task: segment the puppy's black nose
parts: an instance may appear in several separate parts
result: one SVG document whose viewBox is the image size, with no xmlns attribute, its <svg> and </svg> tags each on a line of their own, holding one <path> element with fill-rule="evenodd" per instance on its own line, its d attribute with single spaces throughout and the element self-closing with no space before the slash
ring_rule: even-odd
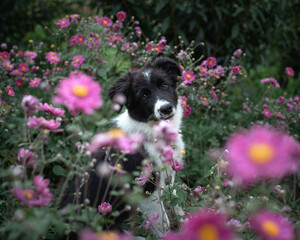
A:
<svg viewBox="0 0 300 240">
<path fill-rule="evenodd" d="M 166 115 L 168 115 L 172 113 L 173 109 L 171 104 L 166 104 L 162 106 L 161 106 L 159 110 L 161 114 Z"/>
</svg>

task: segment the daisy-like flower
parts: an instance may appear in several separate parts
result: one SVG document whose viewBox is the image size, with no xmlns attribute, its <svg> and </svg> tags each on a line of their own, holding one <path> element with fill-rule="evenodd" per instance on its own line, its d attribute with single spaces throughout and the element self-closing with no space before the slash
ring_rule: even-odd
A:
<svg viewBox="0 0 300 240">
<path fill-rule="evenodd" d="M 192 240 L 229 240 L 233 239 L 233 235 L 231 230 L 229 228 L 226 223 L 226 219 L 224 215 L 219 213 L 215 213 L 211 211 L 205 210 L 200 210 L 191 217 L 186 223 L 183 227 L 182 232 L 182 238 Z"/>
<path fill-rule="evenodd" d="M 18 70 L 23 73 L 27 73 L 29 70 L 29 66 L 27 64 L 23 63 L 21 63 L 20 65 L 19 63 Z"/>
<path fill-rule="evenodd" d="M 212 68 L 217 65 L 217 63 L 216 58 L 212 57 L 208 57 L 206 61 L 207 66 L 208 68 Z"/>
<path fill-rule="evenodd" d="M 65 18 L 60 19 L 56 25 L 56 27 L 61 28 L 66 28 L 70 26 L 70 22 L 68 18 L 65 17 Z"/>
<path fill-rule="evenodd" d="M 85 36 L 81 34 L 77 34 L 73 36 L 72 36 L 70 40 L 70 41 L 73 46 L 78 45 L 80 46 L 81 45 L 85 44 L 85 40 L 86 40 Z"/>
<path fill-rule="evenodd" d="M 200 65 L 199 68 L 199 69 L 201 76 L 206 77 L 207 75 L 207 68 Z"/>
<path fill-rule="evenodd" d="M 238 49 L 234 51 L 233 55 L 235 58 L 239 58 L 242 54 L 244 52 L 240 49 Z"/>
<path fill-rule="evenodd" d="M 143 185 L 145 185 L 148 180 L 151 176 L 152 174 L 153 166 L 152 164 L 148 164 L 143 170 L 141 173 L 141 176 L 136 178 L 135 180 L 140 184 Z"/>
<path fill-rule="evenodd" d="M 93 80 L 93 78 L 84 74 L 80 74 L 78 77 L 74 77 L 66 78 L 61 80 L 58 87 L 56 89 L 57 96 L 52 99 L 56 103 L 63 104 L 68 107 L 73 115 L 76 115 L 80 110 L 85 114 L 92 114 L 92 112 L 102 106 L 103 102 L 101 96 L 101 88 L 99 84 Z"/>
<path fill-rule="evenodd" d="M 42 117 L 38 117 L 32 116 L 34 117 L 30 117 L 27 124 L 29 128 L 35 128 L 41 130 L 48 130 L 54 132 L 61 132 L 64 130 L 59 128 L 61 124 L 60 122 L 56 122 L 54 119 L 48 120 Z"/>
<path fill-rule="evenodd" d="M 111 212 L 112 212 L 112 205 L 110 203 L 104 202 L 102 204 L 98 206 L 98 212 L 102 214 L 102 215 L 106 215 Z"/>
<path fill-rule="evenodd" d="M 119 11 L 116 16 L 117 16 L 118 20 L 121 22 L 123 22 L 126 18 L 126 12 L 122 11 Z"/>
<path fill-rule="evenodd" d="M 88 46 L 89 48 L 93 50 L 97 50 L 100 46 L 101 42 L 101 39 L 99 38 L 94 38 L 90 40 L 89 39 Z"/>
<path fill-rule="evenodd" d="M 136 28 L 135 26 L 135 31 L 138 38 L 140 38 L 142 34 L 141 28 L 138 26 Z"/>
<path fill-rule="evenodd" d="M 152 41 L 150 43 L 149 41 L 146 45 L 146 50 L 149 51 L 153 51 L 154 49 L 154 45 Z"/>
<path fill-rule="evenodd" d="M 84 73 L 78 70 L 73 70 L 75 71 L 71 71 L 69 75 L 70 79 L 71 78 L 79 77 L 80 75 L 84 75 Z"/>
<path fill-rule="evenodd" d="M 20 79 L 16 79 L 15 82 L 16 86 L 20 87 L 21 86 L 23 85 L 23 81 Z"/>
<path fill-rule="evenodd" d="M 19 76 L 23 74 L 19 69 L 14 69 L 13 71 L 12 69 L 11 75 L 15 76 Z"/>
<path fill-rule="evenodd" d="M 219 100 L 214 90 L 210 90 L 209 93 L 210 93 L 212 97 L 215 102 L 219 102 L 217 101 Z"/>
<path fill-rule="evenodd" d="M 112 129 L 107 132 L 98 134 L 93 137 L 91 143 L 88 148 L 89 151 L 94 152 L 102 148 L 111 146 L 112 147 L 117 147 L 121 150 L 126 151 L 130 153 L 135 153 L 139 148 L 144 139 L 142 135 L 138 134 L 133 134 L 127 135 L 120 129 Z"/>
<path fill-rule="evenodd" d="M 172 169 L 177 172 L 182 170 L 183 168 L 183 163 L 181 162 L 179 162 L 175 160 L 172 164 Z"/>
<path fill-rule="evenodd" d="M 275 88 L 279 88 L 280 86 L 276 79 L 272 77 L 264 79 L 263 80 L 262 78 L 261 83 L 271 83 Z"/>
<path fill-rule="evenodd" d="M 81 56 L 79 54 L 78 56 L 74 56 L 73 59 L 72 64 L 75 68 L 79 68 L 83 63 L 85 60 L 86 59 Z"/>
<path fill-rule="evenodd" d="M 6 86 L 5 89 L 6 89 L 6 93 L 10 96 L 14 97 L 15 96 L 15 92 L 13 90 L 11 86 Z"/>
<path fill-rule="evenodd" d="M 152 224 L 152 223 L 157 221 L 159 217 L 159 213 L 158 212 L 156 216 L 154 213 L 152 213 L 150 218 L 147 220 L 145 225 L 143 225 L 143 228 L 148 229 L 149 229 Z"/>
<path fill-rule="evenodd" d="M 275 213 L 264 210 L 260 211 L 250 218 L 250 224 L 251 228 L 255 230 L 261 239 L 266 240 L 291 240 L 295 239 L 294 236 L 294 232 L 293 225 L 287 218 L 280 214 Z"/>
<path fill-rule="evenodd" d="M 189 70 L 184 70 L 186 71 L 183 71 L 182 75 L 182 79 L 184 82 L 182 83 L 186 84 L 190 84 L 195 80 L 195 76 L 193 71 Z"/>
<path fill-rule="evenodd" d="M 35 78 L 31 80 L 29 84 L 29 88 L 34 88 L 38 87 L 41 81 L 41 78 Z"/>
<path fill-rule="evenodd" d="M 34 153 L 26 149 L 22 148 L 20 148 L 18 152 L 18 160 L 21 164 L 25 164 L 27 166 L 32 167 L 34 166 L 36 162 L 35 161 L 37 157 Z"/>
<path fill-rule="evenodd" d="M 39 104 L 40 104 L 37 98 L 31 95 L 25 95 L 22 100 L 21 103 L 22 108 L 23 112 L 29 115 L 33 115 L 35 113 L 39 110 Z"/>
<path fill-rule="evenodd" d="M 232 72 L 237 75 L 241 75 L 242 74 L 241 65 L 236 66 L 232 67 Z"/>
<path fill-rule="evenodd" d="M 209 104 L 207 98 L 205 97 L 200 96 L 200 100 L 203 102 L 205 106 L 209 106 Z"/>
<path fill-rule="evenodd" d="M 75 22 L 78 23 L 78 18 L 79 20 L 80 16 L 79 14 L 72 14 L 71 16 L 70 14 L 71 22 L 71 23 Z"/>
<path fill-rule="evenodd" d="M 47 113 L 50 113 L 52 115 L 61 117 L 65 117 L 65 110 L 64 110 L 60 108 L 54 108 L 51 104 L 45 103 L 44 104 L 40 103 L 39 106 L 39 110 L 43 111 Z"/>
<path fill-rule="evenodd" d="M 14 65 L 9 62 L 11 61 L 3 61 L 2 64 L 2 66 L 5 70 L 10 72 L 11 71 L 14 69 Z"/>
<path fill-rule="evenodd" d="M 261 180 L 272 179 L 278 179 L 296 170 L 300 158 L 300 144 L 290 136 L 273 129 L 260 126 L 254 126 L 249 131 L 237 133 L 230 138 L 227 143 L 228 155 L 227 153 L 228 171 L 231 176 L 233 176 L 238 183 L 254 183 Z"/>
<path fill-rule="evenodd" d="M 290 67 L 286 67 L 285 70 L 286 75 L 289 77 L 293 77 L 294 75 L 294 70 Z"/>
<path fill-rule="evenodd" d="M 115 33 L 109 37 L 108 41 L 112 43 L 123 42 L 124 42 L 124 41 L 121 35 L 115 34 Z"/>
<path fill-rule="evenodd" d="M 191 108 L 188 104 L 187 106 L 187 98 L 185 96 L 181 96 L 180 98 L 182 107 L 183 107 L 184 112 L 183 114 L 184 118 L 185 116 L 189 116 L 191 113 Z"/>
<path fill-rule="evenodd" d="M 282 103 L 283 105 L 285 101 L 285 97 L 284 96 L 280 96 L 278 99 L 278 104 L 282 105 Z"/>
<path fill-rule="evenodd" d="M 59 63 L 60 61 L 60 59 L 57 52 L 47 52 L 46 55 L 46 57 L 45 57 L 47 61 L 51 64 Z"/>
<path fill-rule="evenodd" d="M 98 20 L 98 24 L 101 26 L 106 27 L 108 28 L 112 26 L 112 22 L 111 19 L 110 19 L 107 17 L 102 17 Z"/>
<path fill-rule="evenodd" d="M 264 109 L 263 113 L 264 117 L 269 118 L 269 120 L 272 116 L 272 114 L 271 111 L 269 109 Z"/>
</svg>

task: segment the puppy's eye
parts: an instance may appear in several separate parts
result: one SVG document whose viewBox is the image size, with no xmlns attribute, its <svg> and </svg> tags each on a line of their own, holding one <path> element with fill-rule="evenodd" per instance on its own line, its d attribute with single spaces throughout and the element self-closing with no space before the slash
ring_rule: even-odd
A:
<svg viewBox="0 0 300 240">
<path fill-rule="evenodd" d="M 140 101 L 144 102 L 145 101 L 147 100 L 150 94 L 146 92 L 144 93 L 140 96 Z"/>
<path fill-rule="evenodd" d="M 168 87 L 169 86 L 165 83 L 161 83 L 160 88 L 163 89 L 167 89 Z"/>
</svg>

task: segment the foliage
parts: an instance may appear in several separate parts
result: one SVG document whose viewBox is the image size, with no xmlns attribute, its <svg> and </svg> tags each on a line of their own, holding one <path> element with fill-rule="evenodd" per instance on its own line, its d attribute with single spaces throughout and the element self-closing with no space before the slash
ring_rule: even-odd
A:
<svg viewBox="0 0 300 240">
<path fill-rule="evenodd" d="M 82 179 L 81 184 L 86 184 L 88 173 L 93 172 L 94 160 L 90 158 L 89 144 L 93 136 L 98 132 L 104 132 L 109 129 L 114 105 L 109 102 L 105 93 L 112 82 L 129 70 L 133 71 L 161 55 L 172 57 L 180 63 L 182 70 L 182 76 L 178 88 L 185 113 L 184 123 L 182 130 L 186 145 L 185 166 L 183 170 L 176 172 L 176 180 L 173 186 L 158 186 L 162 192 L 162 200 L 169 203 L 171 211 L 176 206 L 183 207 L 187 217 L 200 208 L 211 209 L 226 213 L 230 219 L 237 219 L 242 227 L 234 234 L 244 239 L 254 239 L 255 233 L 249 226 L 249 217 L 261 207 L 284 214 L 294 225 L 295 231 L 299 230 L 299 175 L 295 174 L 288 177 L 264 181 L 245 189 L 223 184 L 230 177 L 227 173 L 226 141 L 235 131 L 255 124 L 270 125 L 299 139 L 299 97 L 295 91 L 299 78 L 285 77 L 286 91 L 274 87 L 271 82 L 261 83 L 259 72 L 245 68 L 248 56 L 240 51 L 232 55 L 233 49 L 226 49 L 220 58 L 204 57 L 194 58 L 195 50 L 205 54 L 205 48 L 211 49 L 211 43 L 205 44 L 192 41 L 188 44 L 182 38 L 176 47 L 172 47 L 167 44 L 168 38 L 158 36 L 150 40 L 140 36 L 140 26 L 134 17 L 127 17 L 126 21 L 106 19 L 97 16 L 86 18 L 76 15 L 54 21 L 57 25 L 49 27 L 51 45 L 29 41 L 27 49 L 7 49 L 4 44 L 0 68 L 1 112 L 1 144 L 0 148 L 1 166 L 1 186 L 0 217 L 1 221 L 0 236 L 4 239 L 17 239 L 21 237 L 27 239 L 56 239 L 72 232 L 80 232 L 87 228 L 99 233 L 121 213 L 114 211 L 107 215 L 98 213 L 95 206 L 88 206 L 88 200 L 83 204 L 73 204 L 63 209 L 59 208 L 63 195 L 75 175 Z M 54 114 L 48 110 L 33 110 L 29 107 L 34 105 L 33 95 L 41 103 L 53 104 L 63 79 L 77 79 L 74 74 L 80 78 L 82 72 L 91 77 L 101 86 L 103 106 L 90 114 L 74 113 L 68 104 L 63 115 L 63 109 L 56 109 L 61 115 Z M 120 180 L 135 185 L 129 192 L 124 189 L 112 193 L 129 198 L 126 209 L 135 208 L 142 198 L 141 187 L 126 174 Z M 127 223 L 127 227 L 134 233 L 154 240 L 155 234 L 145 227 L 147 219 L 141 218 L 145 213 L 139 213 L 135 219 Z M 240 41 L 246 41 L 247 35 L 234 32 L 227 47 L 237 46 L 238 42 L 232 40 L 241 37 Z M 49 119 L 31 129 L 29 122 L 34 116 Z M 156 13 L 164 13 L 168 2 L 161 1 L 156 7 Z M 273 72 L 272 68 L 262 68 L 263 78 L 270 78 Z M 172 228 L 179 228 L 181 216 L 174 216 L 172 223 Z M 227 66 L 221 66 L 218 62 L 225 58 L 226 54 L 230 60 Z M 223 14 L 220 9 L 216 11 L 217 20 L 221 21 Z M 72 58 L 79 55 L 85 60 L 80 64 Z M 26 95 L 31 97 L 27 104 L 23 103 Z M 272 113 L 270 117 L 262 112 L 267 109 Z M 54 117 L 55 124 L 45 127 Z M 245 10 L 241 9 L 236 14 L 236 19 Z M 162 26 L 169 24 L 167 20 L 162 20 Z M 278 102 L 280 96 L 285 98 L 283 103 Z M 117 157 L 122 158 L 124 153 L 120 151 Z M 212 30 L 215 23 L 208 21 Z M 111 179 L 120 175 L 111 173 Z M 24 159 L 25 149 L 32 152 L 30 156 L 27 151 Z M 238 27 L 232 27 L 238 31 L 243 31 Z M 83 96 L 85 92 L 79 91 L 79 95 Z M 114 171 L 121 171 L 116 165 Z M 197 6 L 205 12 L 205 7 Z M 196 3 L 190 2 L 182 7 Z M 140 176 L 139 172 L 133 176 Z M 75 196 L 79 197 L 76 190 Z"/>
</svg>

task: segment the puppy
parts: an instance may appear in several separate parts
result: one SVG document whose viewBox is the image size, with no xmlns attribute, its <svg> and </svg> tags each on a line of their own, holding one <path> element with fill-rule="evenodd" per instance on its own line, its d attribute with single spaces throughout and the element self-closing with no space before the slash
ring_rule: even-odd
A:
<svg viewBox="0 0 300 240">
<path fill-rule="evenodd" d="M 167 120 L 172 122 L 178 134 L 176 145 L 174 152 L 174 160 L 182 161 L 180 152 L 184 149 L 184 145 L 180 131 L 181 121 L 183 112 L 179 98 L 176 90 L 178 82 L 178 78 L 181 74 L 181 70 L 178 64 L 172 59 L 165 57 L 159 57 L 155 61 L 146 63 L 144 67 L 137 71 L 133 72 L 129 72 L 124 76 L 119 78 L 108 91 L 108 95 L 111 100 L 114 100 L 116 96 L 121 95 L 125 96 L 126 100 L 125 104 L 126 110 L 113 120 L 115 127 L 119 128 L 128 134 L 137 133 L 141 134 L 146 138 L 141 151 L 135 154 L 129 154 L 125 155 L 126 161 L 120 162 L 124 171 L 131 172 L 137 170 L 145 159 L 154 160 L 157 167 L 162 167 L 162 162 L 160 159 L 160 153 L 156 150 L 155 143 L 154 126 L 161 120 Z M 166 213 L 164 204 L 160 202 L 161 189 L 156 189 L 154 184 L 148 183 L 144 186 L 144 190 L 153 193 L 138 206 L 149 220 L 152 213 L 159 216 L 157 220 L 153 222 L 151 229 L 157 236 L 161 237 L 170 226 L 170 222 Z M 92 172 L 88 183 L 80 189 L 80 192 L 85 192 L 85 196 L 90 200 L 90 205 L 97 206 L 102 203 L 105 186 L 107 183 L 105 179 L 102 181 L 95 172 Z M 173 184 L 175 175 L 173 169 L 167 168 L 166 171 L 161 172 L 159 176 L 155 175 L 155 181 L 163 188 L 166 184 L 167 176 L 171 177 L 170 183 Z M 94 156 L 99 164 L 106 158 L 110 164 L 114 165 L 116 162 L 116 157 L 112 154 L 107 158 L 107 151 L 99 151 Z M 116 219 L 116 224 L 128 216 L 124 212 Z M 179 208 L 174 209 L 179 215 L 183 215 L 183 211 Z M 74 192 L 74 186 L 80 182 L 76 182 L 68 193 Z M 82 194 L 77 201 L 82 202 L 84 201 Z M 70 201 L 70 198 L 65 200 L 63 205 Z M 103 186 L 99 187 L 100 181 Z M 125 206 L 121 203 L 120 208 Z M 114 201 L 114 197 L 111 197 L 112 201 Z"/>
</svg>

